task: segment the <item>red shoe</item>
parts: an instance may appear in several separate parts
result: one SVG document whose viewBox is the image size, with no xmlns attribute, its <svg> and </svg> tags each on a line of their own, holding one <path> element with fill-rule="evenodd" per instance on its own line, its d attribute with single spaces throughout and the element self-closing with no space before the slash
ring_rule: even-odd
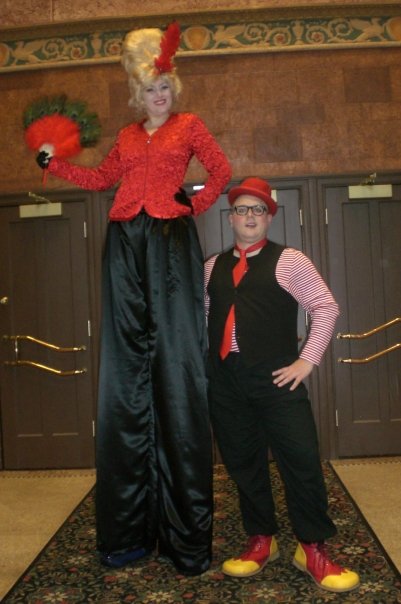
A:
<svg viewBox="0 0 401 604">
<path fill-rule="evenodd" d="M 274 536 L 255 535 L 249 538 L 248 547 L 238 558 L 232 558 L 225 561 L 222 567 L 222 572 L 227 575 L 235 577 L 246 577 L 254 575 L 260 572 L 267 563 L 276 560 L 279 556 L 278 546 Z"/>
<path fill-rule="evenodd" d="M 315 543 L 307 544 L 299 542 L 294 556 L 293 563 L 298 569 L 309 574 L 318 586 L 326 590 L 334 592 L 345 592 L 350 591 L 358 587 L 360 583 L 358 574 L 355 572 L 340 566 L 329 560 L 324 543 Z"/>
</svg>

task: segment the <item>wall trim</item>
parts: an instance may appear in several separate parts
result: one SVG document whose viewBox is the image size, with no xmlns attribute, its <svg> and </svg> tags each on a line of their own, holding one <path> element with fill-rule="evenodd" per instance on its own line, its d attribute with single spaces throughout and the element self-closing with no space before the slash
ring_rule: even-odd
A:
<svg viewBox="0 0 401 604">
<path fill-rule="evenodd" d="M 182 35 L 178 56 L 223 55 L 227 54 L 341 49 L 396 47 L 401 47 L 401 6 L 382 5 L 387 14 L 380 14 L 379 8 L 355 12 L 349 7 L 346 12 L 338 10 L 327 17 L 309 10 L 308 16 L 300 16 L 297 11 L 287 11 L 275 14 L 270 11 L 234 11 L 230 13 L 179 14 L 173 15 L 181 25 Z M 155 26 L 164 28 L 173 17 L 160 15 L 141 19 L 93 21 L 42 26 L 36 28 L 4 30 L 0 33 L 0 73 L 27 70 L 119 62 L 122 40 L 127 32 L 134 28 Z"/>
</svg>

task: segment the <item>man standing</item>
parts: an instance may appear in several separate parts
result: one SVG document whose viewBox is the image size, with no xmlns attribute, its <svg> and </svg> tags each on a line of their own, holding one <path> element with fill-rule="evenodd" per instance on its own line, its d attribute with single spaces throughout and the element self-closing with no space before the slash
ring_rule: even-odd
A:
<svg viewBox="0 0 401 604">
<path fill-rule="evenodd" d="M 277 529 L 268 465 L 268 450 L 269 446 L 284 484 L 289 518 L 298 543 L 293 561 L 297 568 L 309 574 L 320 588 L 343 593 L 359 586 L 359 577 L 355 572 L 341 567 L 329 559 L 323 542 L 337 531 L 327 512 L 327 494 L 322 472 L 317 434 L 307 390 L 303 381 L 319 363 L 332 336 L 339 309 L 330 291 L 310 260 L 299 251 L 279 245 L 267 239 L 268 230 L 277 208 L 268 183 L 260 178 L 248 178 L 229 191 L 228 198 L 231 208 L 229 220 L 234 233 L 235 247 L 208 260 L 205 265 L 205 288 L 210 350 L 210 403 L 213 428 L 223 460 L 238 489 L 243 525 L 249 537 L 247 547 L 238 556 L 225 561 L 222 568 L 225 574 L 236 577 L 246 577 L 260 572 L 267 562 L 275 560 L 279 555 L 275 534 Z M 298 303 L 310 315 L 311 327 L 302 351 L 298 350 L 297 323 Z"/>
</svg>

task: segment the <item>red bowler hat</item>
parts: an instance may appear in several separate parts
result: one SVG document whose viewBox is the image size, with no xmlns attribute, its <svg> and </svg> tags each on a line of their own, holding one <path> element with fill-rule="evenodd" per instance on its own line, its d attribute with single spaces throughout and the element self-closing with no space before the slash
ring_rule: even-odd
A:
<svg viewBox="0 0 401 604">
<path fill-rule="evenodd" d="M 239 185 L 232 187 L 228 193 L 228 200 L 231 206 L 240 195 L 251 195 L 257 197 L 266 203 L 269 209 L 269 213 L 273 215 L 277 212 L 277 202 L 272 198 L 271 193 L 272 190 L 267 181 L 258 177 L 250 177 L 243 180 Z"/>
</svg>

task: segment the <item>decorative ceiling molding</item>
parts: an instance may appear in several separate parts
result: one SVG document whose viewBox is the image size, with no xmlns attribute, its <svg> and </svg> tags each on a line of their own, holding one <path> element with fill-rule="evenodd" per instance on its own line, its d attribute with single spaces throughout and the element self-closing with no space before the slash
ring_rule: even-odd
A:
<svg viewBox="0 0 401 604">
<path fill-rule="evenodd" d="M 255 53 L 377 47 L 401 46 L 401 7 L 381 16 L 376 5 L 376 14 L 353 13 L 348 6 L 348 15 L 336 14 L 325 17 L 310 15 L 302 18 L 293 10 L 274 17 L 265 11 L 237 11 L 230 13 L 215 13 L 175 15 L 181 26 L 182 34 L 178 56 L 217 55 L 239 53 Z M 6 72 L 116 62 L 120 60 L 121 44 L 126 33 L 133 28 L 155 26 L 165 27 L 171 17 L 154 16 L 123 22 L 109 21 L 61 24 L 31 29 L 17 29 L 0 32 L 0 72 Z"/>
</svg>

